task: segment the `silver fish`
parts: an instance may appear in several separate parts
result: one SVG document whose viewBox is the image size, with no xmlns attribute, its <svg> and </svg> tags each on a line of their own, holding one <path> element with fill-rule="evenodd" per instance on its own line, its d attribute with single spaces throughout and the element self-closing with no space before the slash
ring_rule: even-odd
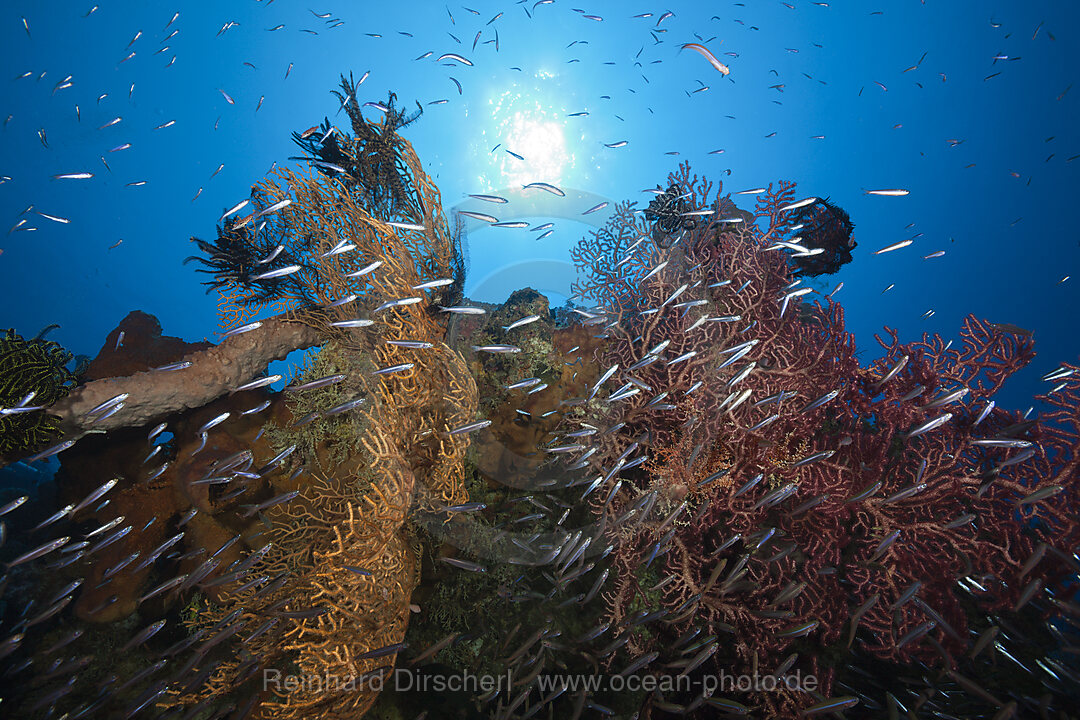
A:
<svg viewBox="0 0 1080 720">
<path fill-rule="evenodd" d="M 246 512 L 242 513 L 242 517 L 249 517 L 257 513 L 283 503 L 288 502 L 296 498 L 300 493 L 297 489 L 277 496 L 257 505 L 244 506 L 247 508 Z"/>
<path fill-rule="evenodd" d="M 446 557 L 440 558 L 440 560 L 445 563 L 466 571 L 482 573 L 486 572 L 486 568 L 478 563 L 473 562 L 456 558 Z"/>
<path fill-rule="evenodd" d="M 473 351 L 480 352 L 485 352 L 501 354 L 510 354 L 519 353 L 522 351 L 520 347 L 509 345 L 495 345 L 477 346 L 472 346 Z"/>
<path fill-rule="evenodd" d="M 344 328 L 356 328 L 367 327 L 373 325 L 374 321 L 366 319 L 352 319 L 348 320 L 331 322 L 329 326 Z"/>
<path fill-rule="evenodd" d="M 443 312 L 447 312 L 455 314 L 476 315 L 486 314 L 487 311 L 483 308 L 478 307 L 460 306 L 449 307 L 439 306 L 439 307 Z"/>
<path fill-rule="evenodd" d="M 404 363 L 377 370 L 371 373 L 374 375 L 381 375 L 397 373 L 406 371 L 414 367 L 414 363 Z"/>
<path fill-rule="evenodd" d="M 488 420 L 483 420 L 455 428 L 448 431 L 448 434 L 453 435 L 467 433 L 487 427 L 491 425 L 492 421 Z"/>
<path fill-rule="evenodd" d="M 412 290 L 427 290 L 452 284 L 456 281 L 451 278 L 446 278 L 442 279 L 438 279 L 426 282 L 411 287 Z"/>
<path fill-rule="evenodd" d="M 22 462 L 29 464 L 56 455 L 71 447 L 75 444 L 76 440 L 68 440 L 53 446 L 31 457 L 27 458 Z"/>
<path fill-rule="evenodd" d="M 293 274 L 301 270 L 303 268 L 299 265 L 290 265 L 282 268 L 269 271 L 253 277 L 251 279 L 252 282 L 278 278 Z"/>
<path fill-rule="evenodd" d="M 88 495 L 72 509 L 71 514 L 73 515 L 97 500 L 114 487 L 118 482 L 118 478 L 113 478 L 102 485 Z"/>
<path fill-rule="evenodd" d="M 255 379 L 232 390 L 232 392 L 238 392 L 266 387 L 282 379 L 280 373 L 262 378 Z"/>
<path fill-rule="evenodd" d="M 326 305 L 326 308 L 333 308 L 348 304 L 353 302 L 357 300 L 359 297 L 355 294 L 350 294 L 341 298 Z"/>
<path fill-rule="evenodd" d="M 241 412 L 240 414 L 244 416 L 252 414 L 256 414 L 266 409 L 270 406 L 271 402 L 269 399 L 250 409 Z"/>
<path fill-rule="evenodd" d="M 935 429 L 941 426 L 953 418 L 953 413 L 946 413 L 938 417 L 924 422 L 920 424 L 907 433 L 906 437 L 910 439 Z"/>
<path fill-rule="evenodd" d="M 29 495 L 23 495 L 9 502 L 0 508 L 0 516 L 5 515 L 22 505 L 29 500 Z"/>
<path fill-rule="evenodd" d="M 388 225 L 396 229 L 410 230 L 415 231 L 423 231 L 426 229 L 424 225 L 411 223 L 399 222 L 387 222 Z"/>
<path fill-rule="evenodd" d="M 226 332 L 221 335 L 222 339 L 234 336 L 255 330 L 261 327 L 263 323 L 260 321 L 256 321 L 250 323 L 244 324 Z"/>
<path fill-rule="evenodd" d="M 807 412 L 823 405 L 838 396 L 840 390 L 832 390 L 803 407 L 799 412 Z"/>
<path fill-rule="evenodd" d="M 332 385 L 342 381 L 347 377 L 345 374 L 336 374 L 329 376 L 316 379 L 300 385 L 288 387 L 284 388 L 286 392 L 297 392 L 307 390 L 318 389 Z"/>
<path fill-rule="evenodd" d="M 535 378 L 529 378 L 504 386 L 507 390 L 522 389 L 532 387 L 543 382 L 540 378 L 533 377 Z"/>
<path fill-rule="evenodd" d="M 75 505 L 71 504 L 61 509 L 31 529 L 29 532 L 34 532 L 54 523 L 67 516 L 72 512 Z"/>
<path fill-rule="evenodd" d="M 256 219 L 265 215 L 274 213 L 286 207 L 292 203 L 292 199 L 286 198 L 277 202 L 261 211 L 258 212 L 255 217 Z"/>
<path fill-rule="evenodd" d="M 429 342 L 397 340 L 385 340 L 386 344 L 411 349 L 429 349 L 435 346 L 434 344 Z"/>
<path fill-rule="evenodd" d="M 817 202 L 818 198 L 814 197 L 809 197 L 780 208 L 779 212 L 785 212 L 803 207 Z"/>
<path fill-rule="evenodd" d="M 524 189 L 540 189 L 560 197 L 565 197 L 565 192 L 553 185 L 542 182 L 534 182 L 523 186 Z"/>
<path fill-rule="evenodd" d="M 420 297 L 408 297 L 404 298 L 396 299 L 385 302 L 374 310 L 373 312 L 378 312 L 386 309 L 411 305 L 421 302 L 424 299 Z"/>
<path fill-rule="evenodd" d="M 218 223 L 222 222 L 228 217 L 234 214 L 249 204 L 250 200 L 245 199 L 228 210 L 219 218 Z"/>
<path fill-rule="evenodd" d="M 540 319 L 541 315 L 531 315 L 520 319 L 507 326 L 503 327 L 504 331 L 509 331 L 514 329 L 534 322 Z"/>
<path fill-rule="evenodd" d="M 345 253 L 355 249 L 357 246 L 346 239 L 340 241 L 330 250 L 320 256 L 320 258 L 326 258 Z"/>
<path fill-rule="evenodd" d="M 492 223 L 498 222 L 498 218 L 482 213 L 467 211 L 458 211 L 458 215 L 463 215 L 467 217 L 485 222 Z"/>
<path fill-rule="evenodd" d="M 278 245 L 267 257 L 256 261 L 256 264 L 266 264 L 273 261 L 280 253 L 284 251 L 285 247 L 284 245 Z"/>
<path fill-rule="evenodd" d="M 46 543 L 21 555 L 8 564 L 8 568 L 12 568 L 40 557 L 66 544 L 70 541 L 70 537 L 61 537 Z"/>
<path fill-rule="evenodd" d="M 360 277 L 373 271 L 383 265 L 383 261 L 375 261 L 361 269 L 352 273 L 346 274 L 345 277 L 352 278 Z"/>
<path fill-rule="evenodd" d="M 667 266 L 669 261 L 665 261 L 660 263 L 655 267 L 646 275 L 642 279 L 640 282 L 643 282 L 662 270 L 663 268 Z"/>
<path fill-rule="evenodd" d="M 203 424 L 196 433 L 202 434 L 222 423 L 230 416 L 230 412 L 225 412 L 210 420 Z"/>
</svg>

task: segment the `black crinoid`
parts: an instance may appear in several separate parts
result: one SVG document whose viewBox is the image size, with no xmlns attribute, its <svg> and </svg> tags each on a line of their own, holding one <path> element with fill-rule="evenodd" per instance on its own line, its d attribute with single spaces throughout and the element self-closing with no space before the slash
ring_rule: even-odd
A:
<svg viewBox="0 0 1080 720">
<path fill-rule="evenodd" d="M 857 246 L 852 234 L 854 226 L 847 212 L 825 199 L 817 200 L 810 204 L 792 211 L 787 218 L 793 227 L 802 225 L 793 230 L 794 235 L 800 237 L 798 243 L 812 250 L 821 248 L 822 252 L 813 255 L 792 257 L 791 262 L 795 265 L 797 274 L 810 277 L 835 273 L 845 264 L 852 260 L 851 250 Z"/>
<path fill-rule="evenodd" d="M 688 209 L 684 200 L 691 195 L 683 192 L 681 187 L 677 185 L 672 185 L 664 192 L 655 197 L 644 212 L 645 218 L 653 223 L 652 237 L 656 245 L 661 248 L 671 247 L 678 239 L 676 233 L 692 230 L 698 225 L 694 217 L 687 217 L 683 215 Z"/>
<path fill-rule="evenodd" d="M 45 340 L 43 335 L 55 326 L 49 326 L 32 339 L 26 340 L 11 329 L 0 335 L 0 407 L 9 411 L 0 415 L 0 458 L 14 458 L 39 449 L 60 436 L 60 419 L 44 411 L 20 412 L 11 410 L 18 407 L 49 406 L 68 394 L 78 383 L 79 367 L 73 371 L 66 368 L 74 356 L 56 342 Z"/>
<path fill-rule="evenodd" d="M 422 114 L 423 108 L 417 101 L 417 110 L 410 114 L 396 107 L 396 95 L 390 91 L 386 103 L 365 103 L 384 114 L 381 123 L 373 123 L 364 118 L 357 94 L 359 84 L 350 77 L 341 76 L 340 91 L 332 91 L 348 114 L 354 135 L 350 136 L 333 129 L 326 119 L 321 128 L 309 134 L 293 134 L 294 142 L 307 153 L 307 157 L 295 158 L 309 161 L 324 174 L 341 179 L 353 191 L 357 193 L 362 204 L 374 215 L 383 219 L 419 219 L 421 212 L 410 172 L 401 156 L 402 146 L 398 131 L 416 121 Z"/>
<path fill-rule="evenodd" d="M 231 218 L 217 228 L 217 237 L 211 243 L 192 236 L 191 241 L 196 243 L 205 256 L 189 256 L 183 263 L 194 261 L 203 265 L 195 271 L 212 275 L 211 279 L 203 283 L 208 286 L 207 293 L 214 289 L 227 290 L 235 285 L 245 291 L 241 299 L 243 305 L 254 305 L 286 297 L 293 297 L 309 304 L 318 303 L 305 280 L 305 273 L 300 271 L 274 277 L 274 272 L 287 270 L 292 266 L 304 266 L 300 257 L 314 247 L 309 237 L 279 237 L 272 231 L 277 225 L 263 226 L 261 230 L 253 228 L 243 219 Z"/>
</svg>

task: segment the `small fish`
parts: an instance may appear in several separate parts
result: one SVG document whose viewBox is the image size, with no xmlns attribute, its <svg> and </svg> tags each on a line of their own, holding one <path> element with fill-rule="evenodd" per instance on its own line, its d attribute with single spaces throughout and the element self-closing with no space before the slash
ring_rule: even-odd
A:
<svg viewBox="0 0 1080 720">
<path fill-rule="evenodd" d="M 381 375 L 392 374 L 400 372 L 404 372 L 413 368 L 415 363 L 404 363 L 373 371 L 371 374 L 376 376 Z"/>
<path fill-rule="evenodd" d="M 383 261 L 376 261 L 352 273 L 346 274 L 345 277 L 352 278 L 360 277 L 373 271 L 383 265 Z"/>
<path fill-rule="evenodd" d="M 71 515 L 74 515 L 100 498 L 118 483 L 118 479 L 113 478 L 102 485 L 88 495 L 71 510 Z"/>
<path fill-rule="evenodd" d="M 54 174 L 53 179 L 90 179 L 94 177 L 93 173 L 87 172 L 75 172 L 73 173 L 67 173 L 55 175 Z"/>
<path fill-rule="evenodd" d="M 412 305 L 420 302 L 424 299 L 420 297 L 407 297 L 384 302 L 372 312 L 378 312 L 387 309 Z"/>
<path fill-rule="evenodd" d="M 727 76 L 731 73 L 728 66 L 722 63 L 714 56 L 712 52 L 702 45 L 695 43 L 688 43 L 683 45 L 681 49 L 690 49 L 700 54 L 708 61 L 710 65 L 723 75 Z"/>
<path fill-rule="evenodd" d="M 453 314 L 474 315 L 481 315 L 486 314 L 487 311 L 483 308 L 466 306 L 455 306 L 451 307 L 439 306 L 440 310 Z"/>
<path fill-rule="evenodd" d="M 938 417 L 924 422 L 920 424 L 907 433 L 906 437 L 910 439 L 935 429 L 952 419 L 953 413 L 946 413 Z"/>
<path fill-rule="evenodd" d="M 349 241 L 348 238 L 340 241 L 330 250 L 320 255 L 319 258 L 326 258 L 331 257 L 355 250 L 357 246 Z"/>
<path fill-rule="evenodd" d="M 473 352 L 482 353 L 516 353 L 523 352 L 521 348 L 516 347 L 516 345 L 472 345 Z"/>
<path fill-rule="evenodd" d="M 488 506 L 484 503 L 480 502 L 471 502 L 442 508 L 441 509 L 446 512 L 471 512 L 483 510 Z"/>
<path fill-rule="evenodd" d="M 780 208 L 780 212 L 785 212 L 804 207 L 814 203 L 818 201 L 818 198 L 814 197 L 809 197 L 784 206 Z"/>
<path fill-rule="evenodd" d="M 1050 498 L 1058 494 L 1063 491 L 1064 487 L 1060 485 L 1050 485 L 1040 489 L 1018 501 L 1018 505 L 1025 505 L 1039 502 Z"/>
<path fill-rule="evenodd" d="M 427 230 L 425 226 L 421 224 L 410 223 L 390 221 L 386 225 L 399 229 L 417 231 L 422 231 Z"/>
<path fill-rule="evenodd" d="M 603 209 L 609 205 L 609 203 L 605 201 L 598 204 L 590 208 L 582 213 L 583 216 L 596 212 Z"/>
<path fill-rule="evenodd" d="M 485 222 L 492 223 L 498 222 L 498 218 L 486 214 L 469 211 L 458 211 L 458 215 L 463 215 L 467 217 Z"/>
<path fill-rule="evenodd" d="M 483 420 L 455 428 L 448 431 L 448 435 L 455 435 L 473 432 L 473 431 L 485 428 L 491 425 L 493 421 L 487 420 Z"/>
<path fill-rule="evenodd" d="M 506 152 L 515 158 L 519 160 L 524 161 L 525 158 L 523 156 L 508 149 L 506 149 Z"/>
<path fill-rule="evenodd" d="M 909 190 L 903 189 L 880 189 L 878 190 L 874 190 L 864 191 L 864 194 L 880 196 L 898 197 L 909 195 Z"/>
<path fill-rule="evenodd" d="M 807 622 L 798 624 L 775 634 L 775 638 L 797 638 L 806 636 L 815 630 L 820 624 L 818 620 L 812 620 Z"/>
<path fill-rule="evenodd" d="M 878 255 L 890 252 L 910 246 L 914 240 L 911 239 L 906 239 L 885 247 L 874 252 L 874 254 Z"/>
<path fill-rule="evenodd" d="M 242 513 L 242 517 L 250 517 L 257 513 L 283 503 L 288 502 L 296 498 L 300 493 L 297 489 L 277 496 L 257 505 L 248 505 L 243 507 L 247 508 L 246 512 Z"/>
<path fill-rule="evenodd" d="M 300 385 L 288 387 L 285 388 L 285 392 L 296 392 L 324 388 L 342 381 L 347 377 L 345 374 L 336 374 L 310 381 Z"/>
<path fill-rule="evenodd" d="M 529 223 L 525 221 L 505 221 L 503 222 L 497 222 L 492 224 L 491 227 L 510 228 L 525 228 L 529 226 Z"/>
<path fill-rule="evenodd" d="M 371 571 L 364 569 L 359 567 L 346 565 L 343 568 L 355 574 L 362 576 L 371 576 L 373 575 Z"/>
<path fill-rule="evenodd" d="M 61 537 L 46 543 L 17 557 L 11 562 L 6 565 L 9 569 L 38 558 L 66 544 L 70 541 L 70 537 Z"/>
<path fill-rule="evenodd" d="M 523 186 L 524 189 L 540 189 L 560 197 L 565 197 L 565 192 L 553 185 L 542 182 L 534 182 Z"/>
<path fill-rule="evenodd" d="M 453 53 L 446 53 L 437 58 L 437 62 L 441 62 L 444 60 L 453 60 L 468 66 L 473 66 L 472 62 L 460 55 Z"/>
<path fill-rule="evenodd" d="M 500 204 L 505 204 L 509 201 L 507 199 L 499 196 L 480 194 L 470 194 L 469 197 L 488 202 Z"/>
<path fill-rule="evenodd" d="M 860 702 L 859 698 L 852 696 L 841 696 L 827 699 L 805 708 L 801 712 L 802 716 L 806 716 L 815 715 L 820 713 L 835 712 L 853 707 Z"/>
<path fill-rule="evenodd" d="M 646 275 L 642 278 L 640 282 L 643 282 L 662 270 L 663 268 L 667 266 L 669 261 L 665 261 L 660 263 L 655 267 Z"/>
<path fill-rule="evenodd" d="M 629 142 L 626 140 L 623 140 L 612 143 L 605 143 L 604 146 L 608 148 L 615 149 L 627 146 Z"/>
<path fill-rule="evenodd" d="M 237 327 L 221 334 L 222 339 L 235 336 L 255 330 L 263 326 L 261 321 L 257 321 L 249 323 Z"/>
<path fill-rule="evenodd" d="M 0 507 L 0 517 L 4 516 L 22 505 L 29 500 L 29 495 L 22 495 L 4 505 L 5 506 Z"/>
<path fill-rule="evenodd" d="M 505 389 L 511 390 L 528 388 L 539 384 L 543 381 L 539 378 L 533 377 L 534 378 L 529 378 L 504 386 Z"/>
<path fill-rule="evenodd" d="M 803 407 L 799 412 L 807 412 L 823 405 L 838 396 L 840 390 L 833 390 L 820 397 Z"/>
<path fill-rule="evenodd" d="M 196 433 L 198 434 L 202 434 L 219 425 L 230 417 L 231 412 L 225 412 L 221 414 L 203 424 Z"/>
<path fill-rule="evenodd" d="M 355 294 L 350 294 L 326 305 L 327 309 L 331 308 L 340 307 L 355 302 L 359 297 Z"/>
<path fill-rule="evenodd" d="M 443 557 L 440 560 L 445 563 L 457 568 L 472 572 L 485 573 L 487 568 L 477 563 L 457 558 Z"/>
<path fill-rule="evenodd" d="M 299 265 L 290 265 L 282 268 L 269 271 L 255 276 L 251 278 L 252 283 L 264 280 L 274 279 L 290 275 L 300 271 L 303 268 Z"/>
<path fill-rule="evenodd" d="M 329 323 L 329 326 L 343 328 L 355 328 L 368 327 L 374 324 L 374 321 L 366 319 L 353 319 L 349 320 L 337 321 Z"/>
<path fill-rule="evenodd" d="M 508 332 L 514 329 L 534 322 L 540 319 L 541 315 L 531 315 L 520 319 L 507 326 L 503 326 L 504 331 Z"/>
<path fill-rule="evenodd" d="M 430 342 L 395 340 L 385 340 L 386 344 L 411 349 L 429 349 L 435 346 Z"/>
</svg>

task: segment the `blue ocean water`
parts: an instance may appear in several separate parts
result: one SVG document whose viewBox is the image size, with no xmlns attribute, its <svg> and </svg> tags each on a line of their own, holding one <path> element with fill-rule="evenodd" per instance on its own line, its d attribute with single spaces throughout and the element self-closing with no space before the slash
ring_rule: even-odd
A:
<svg viewBox="0 0 1080 720">
<path fill-rule="evenodd" d="M 189 237 L 213 237 L 216 220 L 271 168 L 297 153 L 288 135 L 339 114 L 331 91 L 341 73 L 368 74 L 359 94 L 374 103 L 393 90 L 403 106 L 423 105 L 424 117 L 405 132 L 441 190 L 446 210 L 468 201 L 468 193 L 494 193 L 538 180 L 579 191 L 583 199 L 539 215 L 525 203 L 505 211 L 537 223 L 553 219 L 557 230 L 538 243 L 527 230 L 477 229 L 468 236 L 471 266 L 466 295 L 498 302 L 513 288 L 531 283 L 529 264 L 544 260 L 544 292 L 567 293 L 568 249 L 606 215 L 580 216 L 590 198 L 639 201 L 682 162 L 734 192 L 789 179 L 802 195 L 825 196 L 851 214 L 858 244 L 853 261 L 836 276 L 848 322 L 870 360 L 879 350 L 871 336 L 887 323 L 909 340 L 927 331 L 954 337 L 965 314 L 1029 329 L 1036 336 L 1038 359 L 1004 388 L 1002 404 L 1026 408 L 1042 374 L 1077 356 L 1071 308 L 1076 302 L 1077 235 L 1069 208 L 1078 187 L 1077 91 L 1071 91 L 1078 8 L 1072 3 L 901 2 L 880 6 L 840 3 L 679 3 L 665 8 L 605 3 L 580 9 L 563 3 L 484 4 L 471 8 L 433 3 L 335 4 L 312 8 L 285 2 L 185 3 L 172 8 L 152 3 L 6 3 L 0 24 L 4 124 L 0 133 L 0 208 L 7 228 L 28 221 L 0 239 L 0 325 L 31 335 L 52 322 L 62 325 L 50 337 L 76 353 L 95 355 L 108 332 L 133 308 L 157 315 L 167 333 L 191 340 L 216 337 L 215 296 L 203 294 L 198 275 L 181 261 L 193 252 Z M 730 66 L 726 77 L 681 44 L 702 43 Z M 906 198 L 865 195 L 880 187 L 909 189 Z M 913 236 L 910 247 L 881 256 L 873 251 Z M 53 180 L 55 174 L 90 171 L 90 180 Z M 472 65 L 437 57 L 460 52 Z"/>
<path fill-rule="evenodd" d="M 867 365 L 883 353 L 873 336 L 893 327 L 904 342 L 935 333 L 954 339 L 968 314 L 1034 335 L 1037 357 L 996 395 L 997 406 L 1025 412 L 1050 385 L 1039 378 L 1080 356 L 1073 311 L 1080 299 L 1080 238 L 1072 212 L 1080 189 L 1080 89 L 1075 88 L 1080 4 L 1060 2 L 730 2 L 482 2 L 477 4 L 320 2 L 26 2 L 13 0 L 0 7 L 0 330 L 13 328 L 26 338 L 55 323 L 48 337 L 77 355 L 96 356 L 110 331 L 133 309 L 157 316 L 167 336 L 219 342 L 218 297 L 185 258 L 199 253 L 191 238 L 213 239 L 220 217 L 275 167 L 305 168 L 290 135 L 321 123 L 350 124 L 331 92 L 351 72 L 372 122 L 391 91 L 402 109 L 424 113 L 403 131 L 441 192 L 443 210 L 490 213 L 502 220 L 554 225 L 549 233 L 468 223 L 466 299 L 500 304 L 515 290 L 532 286 L 558 305 L 569 298 L 576 273 L 569 251 L 608 219 L 616 203 L 634 200 L 643 209 L 681 163 L 732 193 L 795 181 L 797 198 L 824 198 L 847 211 L 855 226 L 853 260 L 837 273 L 810 281 L 819 296 L 834 292 Z M 56 461 L 2 468 L 0 487 L 10 495 L 45 486 Z M 535 181 L 562 188 L 566 197 L 522 189 Z M 740 208 L 753 211 L 754 194 L 731 195 Z M 722 73 L 689 43 L 708 50 L 728 72 Z M 478 193 L 510 198 L 499 206 L 469 196 Z M 34 500 L 56 505 L 51 489 Z"/>
</svg>

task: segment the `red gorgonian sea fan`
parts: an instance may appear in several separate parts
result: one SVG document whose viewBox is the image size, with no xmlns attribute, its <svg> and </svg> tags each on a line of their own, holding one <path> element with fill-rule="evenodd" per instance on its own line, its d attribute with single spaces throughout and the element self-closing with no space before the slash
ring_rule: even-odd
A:
<svg viewBox="0 0 1080 720">
<path fill-rule="evenodd" d="M 1075 571 L 1070 556 L 1080 539 L 1076 502 L 1080 412 L 1075 384 L 1045 399 L 1057 408 L 1038 424 L 987 404 L 1006 379 L 1034 357 L 1032 341 L 968 317 L 956 343 L 933 336 L 905 344 L 890 330 L 884 358 L 861 367 L 840 306 L 828 298 L 805 305 L 810 289 L 800 287 L 784 254 L 795 187 L 784 182 L 759 197 L 752 224 L 684 164 L 669 182 L 681 188 L 691 210 L 724 208 L 665 250 L 646 240 L 629 258 L 627 248 L 648 230 L 622 205 L 607 227 L 580 245 L 574 256 L 589 278 L 577 290 L 607 312 L 606 342 L 594 358 L 601 370 L 616 368 L 584 412 L 599 430 L 590 463 L 601 479 L 589 497 L 614 546 L 606 594 L 613 626 L 626 633 L 626 661 L 655 650 L 670 654 L 668 667 L 746 673 L 813 674 L 826 698 L 838 668 L 852 661 L 851 646 L 885 661 L 954 667 L 970 646 L 969 619 L 1040 602 L 1042 590 L 1058 591 Z M 794 715 L 821 699 L 795 688 L 745 693 L 740 700 L 778 717 Z M 642 630 L 643 616 L 663 622 Z"/>
</svg>

